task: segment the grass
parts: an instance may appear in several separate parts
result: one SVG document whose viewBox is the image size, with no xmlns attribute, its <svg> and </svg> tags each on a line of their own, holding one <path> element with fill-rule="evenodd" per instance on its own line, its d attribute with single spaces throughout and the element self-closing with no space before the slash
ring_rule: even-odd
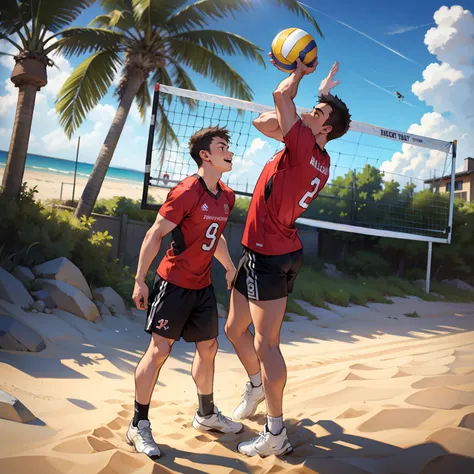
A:
<svg viewBox="0 0 474 474">
<path fill-rule="evenodd" d="M 420 314 L 415 311 L 408 313 L 404 313 L 404 316 L 412 318 L 419 318 L 420 316 Z"/>
<path fill-rule="evenodd" d="M 474 302 L 474 292 L 444 285 L 436 281 L 432 281 L 430 287 L 430 291 L 437 293 L 445 297 L 443 301 L 458 302 L 462 303 L 467 302 Z"/>
<path fill-rule="evenodd" d="M 305 317 L 309 320 L 314 320 L 318 319 L 318 318 L 302 307 L 291 297 L 289 297 L 288 300 L 286 311 L 292 313 L 300 315 Z"/>
</svg>

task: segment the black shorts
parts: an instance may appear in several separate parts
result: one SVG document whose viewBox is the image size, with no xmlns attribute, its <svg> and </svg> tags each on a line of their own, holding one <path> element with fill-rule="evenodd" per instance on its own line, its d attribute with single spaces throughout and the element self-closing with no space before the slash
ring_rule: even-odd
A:
<svg viewBox="0 0 474 474">
<path fill-rule="evenodd" d="M 242 255 L 238 265 L 234 288 L 242 294 L 248 299 L 263 301 L 269 300 L 273 300 L 285 297 L 292 292 L 294 283 L 297 275 L 303 263 L 303 253 L 301 249 L 291 253 L 274 256 L 263 255 L 244 247 Z"/>
<path fill-rule="evenodd" d="M 149 334 L 155 333 L 165 338 L 178 340 L 182 337 L 187 342 L 198 342 L 212 339 L 218 337 L 218 318 L 216 297 L 212 285 L 202 289 L 196 290 L 182 288 L 162 279 L 157 274 L 152 292 L 150 293 L 148 311 L 145 329 Z"/>
</svg>

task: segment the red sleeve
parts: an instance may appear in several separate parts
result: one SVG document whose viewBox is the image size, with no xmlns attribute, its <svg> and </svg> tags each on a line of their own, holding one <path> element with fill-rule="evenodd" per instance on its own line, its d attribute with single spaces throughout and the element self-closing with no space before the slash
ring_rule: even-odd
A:
<svg viewBox="0 0 474 474">
<path fill-rule="evenodd" d="M 315 139 L 310 128 L 304 125 L 300 119 L 298 119 L 284 138 L 285 145 L 290 154 L 290 161 L 299 161 L 311 154 L 315 145 Z"/>
<path fill-rule="evenodd" d="M 230 191 L 229 196 L 230 210 L 232 210 L 235 205 L 236 197 L 235 193 L 232 191 Z"/>
<path fill-rule="evenodd" d="M 160 215 L 174 224 L 179 225 L 184 218 L 192 209 L 194 202 L 194 193 L 189 188 L 179 185 L 170 191 L 165 202 L 158 211 Z"/>
</svg>

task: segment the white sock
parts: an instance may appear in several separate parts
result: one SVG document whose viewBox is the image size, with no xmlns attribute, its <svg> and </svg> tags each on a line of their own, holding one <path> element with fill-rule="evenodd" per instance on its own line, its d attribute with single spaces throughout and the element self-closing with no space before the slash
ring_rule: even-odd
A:
<svg viewBox="0 0 474 474">
<path fill-rule="evenodd" d="M 257 387 L 261 385 L 262 384 L 261 371 L 260 371 L 253 375 L 249 375 L 250 382 L 251 382 L 254 387 Z"/>
<path fill-rule="evenodd" d="M 283 429 L 283 417 L 271 417 L 267 415 L 267 422 L 268 430 L 274 435 L 276 435 L 280 434 Z"/>
</svg>

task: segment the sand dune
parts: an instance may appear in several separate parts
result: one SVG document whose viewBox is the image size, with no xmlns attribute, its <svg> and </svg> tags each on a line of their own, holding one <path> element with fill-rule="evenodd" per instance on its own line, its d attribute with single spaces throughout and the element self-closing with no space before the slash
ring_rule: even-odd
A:
<svg viewBox="0 0 474 474">
<path fill-rule="evenodd" d="M 134 451 L 125 440 L 125 433 L 133 412 L 133 371 L 149 340 L 138 322 L 111 317 L 92 323 L 70 320 L 59 311 L 57 315 L 71 334 L 59 334 L 44 326 L 43 331 L 50 336 L 46 350 L 35 355 L 0 351 L 0 387 L 20 399 L 37 417 L 36 423 L 24 424 L 0 420 L 1 443 L 0 458 L 2 473 L 89 474 L 212 473 L 221 474 L 253 473 L 260 474 L 314 473 L 335 474 L 400 473 L 474 473 L 474 305 L 444 305 L 439 318 L 434 317 L 432 303 L 427 303 L 427 317 L 416 321 L 418 335 L 413 335 L 413 321 L 401 318 L 381 332 L 380 325 L 367 325 L 378 309 L 373 307 L 365 318 L 363 308 L 354 308 L 354 320 L 347 308 L 339 311 L 345 318 L 333 318 L 334 328 L 325 328 L 325 340 L 319 339 L 319 320 L 297 322 L 298 332 L 292 333 L 292 322 L 284 322 L 282 351 L 286 357 L 289 373 L 284 404 L 286 425 L 294 451 L 283 458 L 245 458 L 235 451 L 237 443 L 255 436 L 265 421 L 265 404 L 261 405 L 251 420 L 246 420 L 243 434 L 222 436 L 199 433 L 191 427 L 196 405 L 196 391 L 189 372 L 193 354 L 193 346 L 177 342 L 156 386 L 150 413 L 151 427 L 164 455 L 157 464 Z M 246 381 L 245 373 L 222 331 L 224 321 L 220 320 L 220 350 L 216 361 L 215 402 L 225 414 L 230 414 L 238 402 Z M 389 307 L 391 315 L 406 308 L 406 301 L 398 301 Z M 349 339 L 337 329 L 348 331 L 357 337 Z M 417 303 L 417 311 L 423 315 L 423 303 Z M 42 329 L 36 313 L 36 328 Z M 454 313 L 466 314 L 461 321 Z"/>
</svg>

